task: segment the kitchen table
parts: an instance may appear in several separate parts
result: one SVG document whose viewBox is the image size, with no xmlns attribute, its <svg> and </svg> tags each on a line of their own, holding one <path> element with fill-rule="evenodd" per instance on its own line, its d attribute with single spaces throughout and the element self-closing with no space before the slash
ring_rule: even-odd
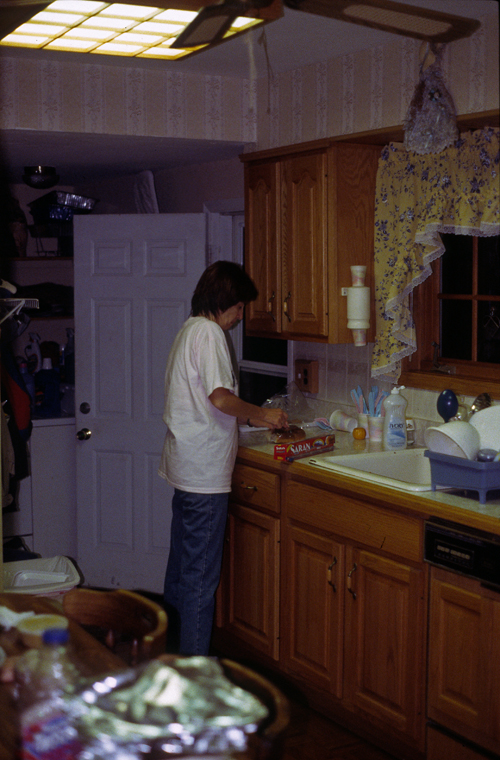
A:
<svg viewBox="0 0 500 760">
<path fill-rule="evenodd" d="M 83 674 L 89 676 L 126 668 L 125 663 L 76 623 L 70 620 L 68 628 L 72 647 L 77 658 L 82 664 Z M 0 682 L 0 760 L 15 760 L 18 743 L 18 717 L 11 684 Z M 63 614 L 61 604 L 57 597 L 46 597 L 12 593 L 0 593 L 0 606 L 8 607 L 16 612 L 33 611 L 38 614 Z M 26 650 L 15 629 L 0 632 L 0 644 L 8 656 L 19 654 Z"/>
</svg>

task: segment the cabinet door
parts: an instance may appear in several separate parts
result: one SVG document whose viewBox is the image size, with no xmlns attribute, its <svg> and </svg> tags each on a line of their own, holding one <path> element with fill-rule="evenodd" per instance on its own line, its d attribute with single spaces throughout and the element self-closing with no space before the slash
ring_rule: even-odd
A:
<svg viewBox="0 0 500 760">
<path fill-rule="evenodd" d="M 441 569 L 432 568 L 430 604 L 429 641 L 428 716 L 438 723 L 490 750 L 500 753 L 500 607 L 500 594 L 482 587 L 478 582 Z"/>
<path fill-rule="evenodd" d="M 343 589 L 342 585 L 344 550 L 343 546 L 313 529 L 307 529 L 293 525 L 287 527 L 281 543 L 284 554 L 282 581 L 282 619 L 288 622 L 281 630 L 281 662 L 287 671 L 307 679 L 309 683 L 341 697 L 343 624 Z"/>
<path fill-rule="evenodd" d="M 345 697 L 355 708 L 368 714 L 381 725 L 392 729 L 416 742 L 418 747 L 424 747 L 424 706 L 425 676 L 424 643 L 424 571 L 364 550 L 350 547 L 346 556 L 346 576 Z"/>
<path fill-rule="evenodd" d="M 314 337 L 328 337 L 328 274 L 327 249 L 327 149 L 308 153 L 294 155 L 282 161 L 282 292 L 282 331 L 295 336 Z"/>
<path fill-rule="evenodd" d="M 245 231 L 246 245 L 245 268 L 259 290 L 257 299 L 249 304 L 246 311 L 246 330 L 251 331 L 264 332 L 270 334 L 277 334 L 281 332 L 281 295 L 280 291 L 281 275 L 279 212 L 279 181 L 280 165 L 277 160 L 245 164 Z"/>
<path fill-rule="evenodd" d="M 279 651 L 279 616 L 278 612 L 279 586 L 279 519 L 239 504 L 230 505 L 224 575 L 226 612 L 225 617 L 225 629 L 257 650 L 277 660 Z"/>
<path fill-rule="evenodd" d="M 370 342 L 375 340 L 374 267 L 374 213 L 376 178 L 381 146 L 340 143 L 332 144 L 329 153 L 328 186 L 329 240 L 329 254 L 332 262 L 329 274 L 329 343 L 352 343 L 352 332 L 347 327 L 347 298 L 341 297 L 341 289 L 352 285 L 351 265 L 363 264 L 367 266 L 365 285 L 371 288 L 371 305 L 370 328 L 367 337 Z"/>
</svg>

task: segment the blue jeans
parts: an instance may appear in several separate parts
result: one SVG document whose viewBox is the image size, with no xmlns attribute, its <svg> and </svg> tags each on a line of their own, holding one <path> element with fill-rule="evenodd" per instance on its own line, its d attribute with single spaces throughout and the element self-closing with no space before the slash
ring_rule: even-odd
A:
<svg viewBox="0 0 500 760">
<path fill-rule="evenodd" d="M 167 611 L 171 608 L 177 613 L 179 628 L 179 653 L 183 655 L 208 655 L 212 631 L 215 602 L 215 593 L 219 585 L 229 494 L 199 494 L 175 490 L 172 502 L 172 516 L 170 550 L 165 578 L 164 595 Z"/>
</svg>

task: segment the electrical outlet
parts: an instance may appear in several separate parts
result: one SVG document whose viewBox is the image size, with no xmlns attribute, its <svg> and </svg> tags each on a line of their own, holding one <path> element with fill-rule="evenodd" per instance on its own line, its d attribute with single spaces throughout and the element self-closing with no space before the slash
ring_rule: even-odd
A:
<svg viewBox="0 0 500 760">
<path fill-rule="evenodd" d="M 300 390 L 304 392 L 314 393 L 318 393 L 319 389 L 319 381 L 318 377 L 319 373 L 319 365 L 317 360 L 295 360 L 295 381 Z"/>
</svg>

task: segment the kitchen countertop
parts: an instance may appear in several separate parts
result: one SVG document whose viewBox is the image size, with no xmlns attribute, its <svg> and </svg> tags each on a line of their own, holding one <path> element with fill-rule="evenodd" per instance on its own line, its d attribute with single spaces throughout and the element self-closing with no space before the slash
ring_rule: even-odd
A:
<svg viewBox="0 0 500 760">
<path fill-rule="evenodd" d="M 267 431 L 240 432 L 238 457 L 251 463 L 271 466 L 282 474 L 287 473 L 296 477 L 312 481 L 319 486 L 340 488 L 352 496 L 377 501 L 402 511 L 416 514 L 425 519 L 437 517 L 481 530 L 488 531 L 500 536 L 500 497 L 488 499 L 485 504 L 480 504 L 475 492 L 451 489 L 413 493 L 400 490 L 392 487 L 379 485 L 344 475 L 308 464 L 308 456 L 291 463 L 273 460 L 274 444 L 269 442 Z M 382 444 L 365 441 L 355 441 L 350 433 L 335 430 L 335 449 L 324 454 L 310 454 L 316 459 L 326 456 L 354 455 L 384 450 Z M 305 429 L 307 437 L 325 435 L 325 431 L 313 427 Z M 492 492 L 497 496 L 498 492 Z"/>
</svg>

